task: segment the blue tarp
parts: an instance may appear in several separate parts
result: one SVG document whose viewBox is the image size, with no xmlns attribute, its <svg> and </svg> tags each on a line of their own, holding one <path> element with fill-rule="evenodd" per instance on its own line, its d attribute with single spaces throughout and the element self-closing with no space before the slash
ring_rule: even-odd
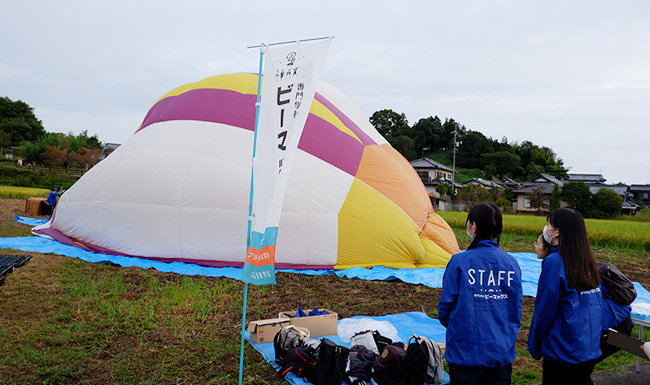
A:
<svg viewBox="0 0 650 385">
<path fill-rule="evenodd" d="M 241 269 L 235 268 L 222 268 L 206 267 L 180 262 L 173 262 L 169 263 L 139 258 L 109 255 L 92 252 L 75 247 L 63 244 L 47 238 L 33 236 L 28 237 L 0 238 L 0 247 L 10 248 L 29 252 L 52 253 L 76 258 L 95 263 L 112 263 L 125 267 L 135 266 L 147 269 L 152 268 L 165 272 L 170 272 L 188 275 L 199 275 L 240 279 L 241 275 Z M 368 280 L 393 280 L 398 279 L 406 283 L 419 284 L 435 288 L 441 288 L 445 268 L 394 269 L 377 266 L 372 268 L 366 268 L 356 267 L 343 270 L 278 270 L 278 272 L 287 272 L 311 275 L 324 275 L 335 274 L 340 277 L 357 278 Z M 541 271 L 541 260 L 537 259 L 535 253 L 509 253 L 518 260 L 522 272 L 523 292 L 525 296 L 536 297 L 538 279 Z M 638 283 L 634 282 L 639 296 L 637 300 L 650 301 L 650 293 Z M 33 218 L 16 217 L 16 221 L 23 223 L 29 222 Z"/>
<path fill-rule="evenodd" d="M 441 325 L 437 319 L 430 318 L 426 314 L 419 312 L 405 312 L 407 313 L 396 314 L 377 317 L 357 316 L 349 318 L 356 319 L 369 318 L 378 321 L 388 321 L 397 329 L 399 337 L 403 343 L 407 344 L 410 337 L 414 334 L 427 337 L 438 342 L 444 342 L 446 329 Z M 257 344 L 253 343 L 250 339 L 250 334 L 246 332 L 246 338 L 256 350 L 260 352 L 266 361 L 270 363 L 277 371 L 281 368 L 274 362 L 275 358 L 273 343 Z M 290 383 L 296 385 L 305 385 L 304 379 L 296 377 L 294 373 L 289 373 L 285 379 Z M 338 335 L 334 335 L 325 337 L 340 345 L 349 347 L 349 341 L 342 341 Z M 449 382 L 449 376 L 445 372 L 445 384 Z"/>
</svg>

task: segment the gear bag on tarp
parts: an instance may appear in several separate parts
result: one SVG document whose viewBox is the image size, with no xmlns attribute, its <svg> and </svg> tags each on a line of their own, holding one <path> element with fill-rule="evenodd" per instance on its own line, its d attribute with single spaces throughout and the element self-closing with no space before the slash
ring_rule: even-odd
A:
<svg viewBox="0 0 650 385">
<path fill-rule="evenodd" d="M 406 385 L 439 384 L 444 381 L 444 375 L 443 356 L 442 351 L 436 342 L 426 337 L 413 334 L 409 340 L 406 352 L 408 371 Z"/>
<path fill-rule="evenodd" d="M 307 380 L 315 385 L 341 385 L 346 372 L 347 363 L 350 350 L 349 348 L 335 344 L 334 342 L 326 338 L 322 338 L 321 342 L 316 350 L 315 355 L 316 359 L 314 365 L 310 365 L 307 369 L 305 377 Z"/>
</svg>

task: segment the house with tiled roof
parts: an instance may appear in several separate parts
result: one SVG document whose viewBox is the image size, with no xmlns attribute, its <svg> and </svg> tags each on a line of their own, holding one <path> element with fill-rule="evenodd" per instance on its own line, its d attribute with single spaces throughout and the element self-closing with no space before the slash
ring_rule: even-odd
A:
<svg viewBox="0 0 650 385">
<path fill-rule="evenodd" d="M 568 182 L 577 182 L 581 181 L 587 184 L 600 183 L 604 183 L 606 180 L 602 174 L 586 174 L 568 173 Z"/>
<path fill-rule="evenodd" d="M 644 185 L 638 184 L 634 184 L 629 186 L 629 191 L 632 195 L 631 199 L 637 203 L 642 204 L 646 206 L 650 206 L 650 185 L 646 184 Z"/>
<path fill-rule="evenodd" d="M 447 166 L 428 158 L 422 158 L 410 162 L 410 163 L 422 181 L 429 196 L 432 197 L 433 204 L 435 209 L 443 210 L 443 211 L 451 207 L 451 196 L 441 196 L 436 187 L 442 183 L 452 184 L 453 169 Z M 455 182 L 455 188 L 456 190 L 465 186 Z"/>
<path fill-rule="evenodd" d="M 553 176 L 548 174 L 540 173 L 538 176 L 528 181 L 522 183 L 522 188 L 512 191 L 516 198 L 512 208 L 519 212 L 535 212 L 539 210 L 539 208 L 533 205 L 535 193 L 542 193 L 546 198 L 546 208 L 548 208 L 548 203 L 550 202 L 552 193 L 556 185 L 561 189 L 565 182 L 560 180 Z M 562 201 L 560 205 L 564 206 L 565 205 Z"/>
</svg>

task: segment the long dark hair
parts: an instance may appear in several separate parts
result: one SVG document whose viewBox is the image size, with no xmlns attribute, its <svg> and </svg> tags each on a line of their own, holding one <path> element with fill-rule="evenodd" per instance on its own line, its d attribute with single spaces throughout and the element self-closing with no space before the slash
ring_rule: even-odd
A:
<svg viewBox="0 0 650 385">
<path fill-rule="evenodd" d="M 495 240 L 499 244 L 501 232 L 503 227 L 502 222 L 502 215 L 499 207 L 492 203 L 488 202 L 481 202 L 474 205 L 468 214 L 466 223 L 475 223 L 476 227 L 476 234 L 474 239 L 467 250 L 475 248 L 480 240 Z"/>
<path fill-rule="evenodd" d="M 559 230 L 559 250 L 564 262 L 568 283 L 577 290 L 589 290 L 598 287 L 601 281 L 596 262 L 593 256 L 589 243 L 586 231 L 584 220 L 581 214 L 575 210 L 567 208 L 562 208 L 551 211 L 547 216 L 547 220 L 552 227 Z"/>
</svg>

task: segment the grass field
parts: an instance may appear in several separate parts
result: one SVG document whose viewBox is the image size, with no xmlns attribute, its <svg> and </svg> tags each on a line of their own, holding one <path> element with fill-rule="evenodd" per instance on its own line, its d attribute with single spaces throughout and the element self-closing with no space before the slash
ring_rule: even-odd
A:
<svg viewBox="0 0 650 385">
<path fill-rule="evenodd" d="M 0 186 L 0 197 L 7 199 L 7 198 L 20 199 L 25 199 L 31 197 L 38 197 L 45 198 L 49 194 L 50 190 L 46 189 L 34 188 L 26 187 L 4 186 Z"/>
<path fill-rule="evenodd" d="M 617 220 L 585 219 L 585 222 L 590 242 L 594 246 L 610 247 L 620 249 L 642 249 L 646 251 L 650 251 L 650 222 L 640 222 Z M 512 234 L 531 236 L 539 235 L 546 222 L 546 216 L 520 215 L 504 215 L 503 220 L 504 232 Z M 451 226 L 460 228 L 465 226 L 467 214 L 462 212 L 438 212 Z"/>
<path fill-rule="evenodd" d="M 52 254 L 30 253 L 32 260 L 7 277 L 0 293 L 0 384 L 236 384 L 238 379 L 243 283 L 231 279 L 181 275 L 137 268 L 124 268 L 103 264 L 95 264 Z M 368 281 L 327 276 L 309 276 L 281 273 L 277 275 L 278 286 L 249 287 L 247 319 L 271 318 L 280 311 L 304 307 L 326 307 L 337 311 L 342 318 L 360 315 L 376 316 L 418 310 L 435 318 L 440 290 L 396 281 Z M 522 326 L 516 346 L 518 356 L 514 364 L 513 384 L 536 384 L 541 378 L 541 364 L 530 357 L 526 350 L 527 337 L 535 300 L 527 296 L 522 303 Z M 616 244 L 593 248 L 598 260 L 612 260 L 634 280 L 650 288 L 648 251 L 637 248 L 617 249 Z M 245 345 L 244 384 L 280 384 L 285 383 L 250 345 Z M 24 214 L 24 199 L 0 199 L 0 236 L 29 236 L 29 227 L 12 221 L 15 216 Z M 508 232 L 503 235 L 501 245 L 506 251 L 532 251 L 532 243 L 543 226 L 543 217 L 529 233 Z M 626 353 L 618 353 L 598 366 L 594 377 L 596 385 L 609 383 L 607 373 L 632 368 L 636 358 Z M 449 219 L 463 248 L 469 243 L 465 235 L 464 218 L 460 215 L 461 226 L 457 226 L 457 220 Z M 19 251 L 4 249 L 1 254 L 27 254 Z M 644 338 L 650 341 L 650 333 L 646 332 Z"/>
</svg>

